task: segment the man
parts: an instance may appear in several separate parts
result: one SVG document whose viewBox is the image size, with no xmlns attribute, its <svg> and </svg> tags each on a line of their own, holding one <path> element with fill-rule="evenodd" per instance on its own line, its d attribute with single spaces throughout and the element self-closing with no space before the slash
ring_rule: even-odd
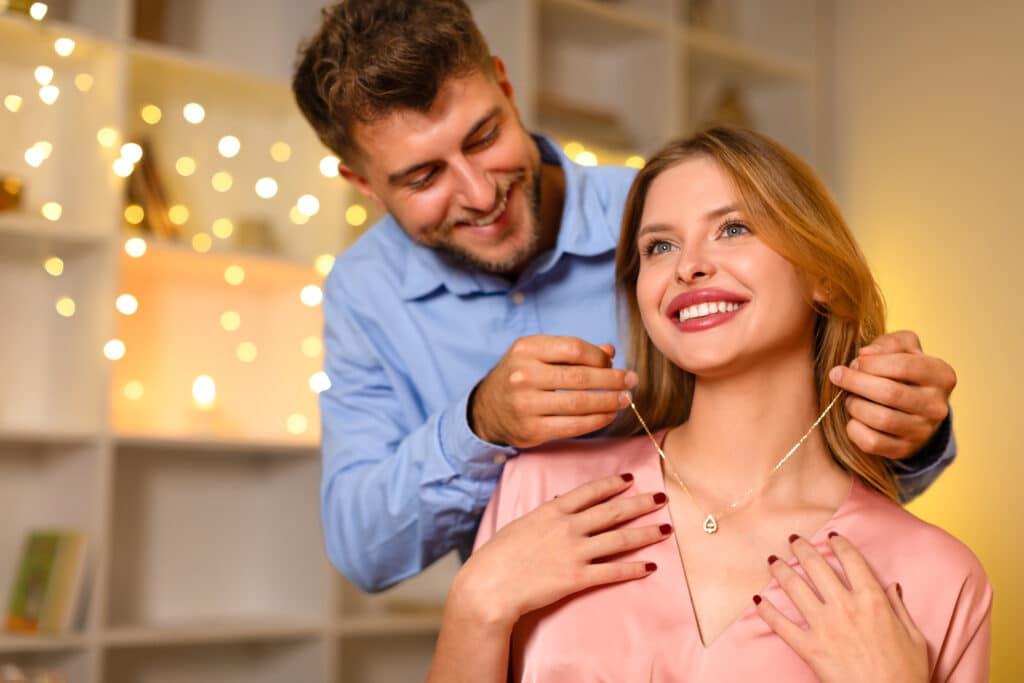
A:
<svg viewBox="0 0 1024 683">
<path fill-rule="evenodd" d="M 304 48 L 292 86 L 301 109 L 324 143 L 341 157 L 340 173 L 389 214 L 338 259 L 325 287 L 325 368 L 333 387 L 321 395 L 323 434 L 322 518 L 328 555 L 338 568 L 365 591 L 380 590 L 417 573 L 453 548 L 465 554 L 505 461 L 522 449 L 555 439 L 578 437 L 606 427 L 627 403 L 636 379 L 615 356 L 616 314 L 613 287 L 614 255 L 623 205 L 634 173 L 628 169 L 576 167 L 547 139 L 523 129 L 512 89 L 500 60 L 493 58 L 462 0 L 348 0 L 325 10 L 320 33 Z M 908 497 L 922 491 L 956 455 L 946 403 L 956 378 L 947 364 L 924 354 L 912 332 L 882 336 L 848 368 L 835 368 L 832 381 L 849 392 L 850 435 L 862 449 L 891 458 Z"/>
</svg>

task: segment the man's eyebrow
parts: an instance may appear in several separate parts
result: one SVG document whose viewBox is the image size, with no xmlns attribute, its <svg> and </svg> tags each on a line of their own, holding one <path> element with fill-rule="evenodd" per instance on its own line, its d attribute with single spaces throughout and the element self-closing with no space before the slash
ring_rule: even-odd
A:
<svg viewBox="0 0 1024 683">
<path fill-rule="evenodd" d="M 437 161 L 430 161 L 419 163 L 392 174 L 387 177 L 387 182 L 392 185 L 399 184 L 402 179 L 413 174 L 422 169 L 433 165 Z M 473 138 L 477 133 L 500 113 L 500 106 L 496 105 L 477 121 L 464 138 L 464 144 Z"/>
</svg>

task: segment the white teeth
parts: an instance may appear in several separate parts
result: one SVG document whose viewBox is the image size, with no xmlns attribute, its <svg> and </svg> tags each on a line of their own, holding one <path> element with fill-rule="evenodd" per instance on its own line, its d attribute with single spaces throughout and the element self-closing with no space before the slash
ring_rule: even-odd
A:
<svg viewBox="0 0 1024 683">
<path fill-rule="evenodd" d="M 467 224 L 476 227 L 482 227 L 494 223 L 504 212 L 507 206 L 508 192 L 506 192 L 502 198 L 500 205 L 489 215 L 476 221 L 470 222 Z"/>
<path fill-rule="evenodd" d="M 735 310 L 741 307 L 739 303 L 721 301 L 723 302 L 707 302 L 691 306 L 678 311 L 678 320 L 681 322 L 691 319 L 719 313 L 727 313 Z"/>
</svg>

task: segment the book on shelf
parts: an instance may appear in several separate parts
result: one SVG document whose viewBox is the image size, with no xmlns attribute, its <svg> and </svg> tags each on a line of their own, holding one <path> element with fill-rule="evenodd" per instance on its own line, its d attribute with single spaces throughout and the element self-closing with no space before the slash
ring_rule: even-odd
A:
<svg viewBox="0 0 1024 683">
<path fill-rule="evenodd" d="M 58 634 L 70 631 L 76 625 L 85 579 L 86 553 L 86 535 L 78 530 L 41 529 L 29 532 L 25 539 L 17 571 L 10 592 L 5 623 L 9 632 L 25 634 Z"/>
</svg>

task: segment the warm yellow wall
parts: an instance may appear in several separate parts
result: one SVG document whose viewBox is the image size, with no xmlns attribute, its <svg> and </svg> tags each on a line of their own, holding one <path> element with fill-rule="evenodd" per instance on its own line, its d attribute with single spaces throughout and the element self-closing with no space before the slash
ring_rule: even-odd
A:
<svg viewBox="0 0 1024 683">
<path fill-rule="evenodd" d="M 958 461 L 911 510 L 963 539 L 981 558 L 995 587 L 993 681 L 1024 681 L 1024 649 L 1019 646 L 1018 623 L 1024 611 L 1019 546 L 1024 539 L 1024 435 L 1024 371 L 1024 304 L 1021 299 L 1024 259 L 1024 3 L 904 0 L 836 3 L 836 190 L 888 297 L 890 329 L 911 328 L 920 333 L 926 350 L 951 362 L 960 376 L 952 401 L 960 455 Z"/>
</svg>

